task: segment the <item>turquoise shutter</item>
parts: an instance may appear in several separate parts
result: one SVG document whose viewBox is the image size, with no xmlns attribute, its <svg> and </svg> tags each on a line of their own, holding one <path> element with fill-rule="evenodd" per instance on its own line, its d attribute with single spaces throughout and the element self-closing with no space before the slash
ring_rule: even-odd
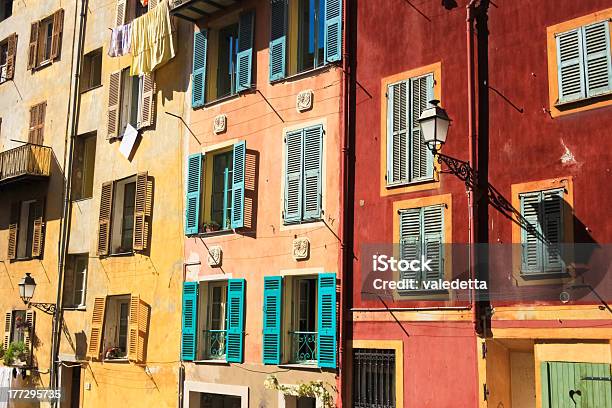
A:
<svg viewBox="0 0 612 408">
<path fill-rule="evenodd" d="M 227 324 L 226 347 L 226 359 L 228 362 L 243 363 L 244 333 L 244 316 L 245 294 L 245 279 L 228 279 L 227 304 Z"/>
<path fill-rule="evenodd" d="M 336 275 L 333 273 L 324 273 L 318 275 L 318 321 L 317 330 L 318 334 L 317 349 L 318 363 L 319 367 L 332 368 L 336 368 L 337 362 L 336 333 L 337 329 L 336 294 Z"/>
<path fill-rule="evenodd" d="M 239 26 L 238 51 L 237 58 L 237 69 L 236 90 L 238 92 L 250 89 L 252 85 L 252 72 L 253 50 L 253 40 L 254 32 L 255 14 L 253 11 L 249 11 L 240 15 Z"/>
<path fill-rule="evenodd" d="M 193 361 L 196 357 L 197 331 L 197 314 L 198 282 L 183 282 L 183 288 L 182 311 L 182 328 L 181 351 L 181 359 L 185 361 Z"/>
<path fill-rule="evenodd" d="M 542 192 L 542 206 L 541 204 L 542 213 L 541 217 L 542 221 L 542 232 L 545 238 L 545 242 L 542 242 L 543 268 L 544 272 L 551 273 L 559 273 L 564 271 L 564 264 L 560 245 L 563 241 L 563 207 L 564 203 L 563 194 L 563 190 L 551 190 Z"/>
<path fill-rule="evenodd" d="M 522 227 L 521 234 L 522 252 L 521 273 L 526 274 L 531 274 L 540 272 L 542 263 L 542 247 L 540 238 L 541 234 L 540 216 L 539 218 L 540 211 L 541 193 L 539 192 L 520 194 L 520 208 L 522 217 L 530 224 L 526 227 Z"/>
<path fill-rule="evenodd" d="M 404 81 L 389 86 L 388 91 L 387 132 L 387 184 L 393 184 L 398 182 L 405 181 L 408 177 L 407 167 L 408 155 L 408 142 L 407 138 L 408 116 L 408 83 Z"/>
<path fill-rule="evenodd" d="M 420 208 L 411 208 L 413 209 L 401 210 L 399 212 L 400 259 L 404 260 L 412 261 L 410 260 L 420 259 L 421 253 L 421 217 L 422 213 Z M 413 280 L 421 278 L 416 271 L 406 270 L 408 271 L 401 271 L 401 279 L 409 279 Z"/>
<path fill-rule="evenodd" d="M 342 54 L 342 0 L 325 0 L 325 29 L 324 34 L 325 62 L 333 62 L 341 60 Z"/>
<path fill-rule="evenodd" d="M 198 153 L 189 156 L 187 163 L 187 174 L 186 207 L 185 234 L 188 235 L 197 234 L 199 231 L 199 222 L 200 204 L 201 188 L 202 166 L 202 154 Z"/>
<path fill-rule="evenodd" d="M 304 129 L 304 155 L 304 179 L 303 183 L 304 187 L 303 191 L 304 203 L 304 220 L 315 220 L 321 218 L 322 188 L 322 169 L 323 127 L 318 125 Z"/>
<path fill-rule="evenodd" d="M 608 20 L 594 24 L 588 25 L 582 28 L 583 38 L 583 48 L 585 56 L 585 65 L 587 97 L 591 97 L 612 91 L 612 70 L 610 46 L 609 22 Z"/>
<path fill-rule="evenodd" d="M 271 34 L 269 48 L 269 80 L 274 81 L 284 78 L 286 74 L 286 42 L 287 6 L 287 0 L 271 0 L 271 21 L 270 26 Z"/>
<path fill-rule="evenodd" d="M 271 277 L 267 275 L 264 279 L 263 323 L 263 360 L 264 364 L 280 364 L 281 358 L 281 323 L 282 301 L 282 277 L 278 276 Z"/>
<path fill-rule="evenodd" d="M 411 79 L 410 100 L 410 163 L 410 177 L 411 181 L 416 181 L 424 179 L 429 179 L 433 177 L 433 157 L 431 152 L 425 144 L 420 128 L 418 119 L 423 111 L 429 106 L 429 102 L 433 97 L 433 75 L 429 74 L 421 77 Z"/>
<path fill-rule="evenodd" d="M 423 270 L 421 280 L 435 280 L 444 278 L 443 249 L 444 213 L 442 205 L 435 205 L 422 208 L 423 226 L 423 234 L 422 253 L 426 260 L 432 260 L 430 264 L 431 271 Z"/>
<path fill-rule="evenodd" d="M 559 92 L 559 102 L 571 102 L 582 98 L 586 96 L 583 62 L 583 47 L 581 39 L 582 27 L 568 32 L 558 34 L 556 38 L 557 46 L 558 84 Z"/>
<path fill-rule="evenodd" d="M 290 132 L 286 134 L 285 141 L 285 182 L 283 218 L 285 223 L 297 222 L 301 221 L 302 215 L 302 167 L 303 142 L 302 131 Z"/>
<path fill-rule="evenodd" d="M 242 141 L 234 144 L 233 155 L 232 197 L 231 220 L 231 229 L 243 228 L 244 224 L 244 199 L 245 177 L 246 141 Z"/>
<path fill-rule="evenodd" d="M 206 71 L 207 49 L 207 31 L 205 30 L 194 33 L 193 67 L 192 78 L 193 82 L 192 87 L 192 107 L 195 108 L 203 106 L 205 102 L 206 82 Z"/>
</svg>

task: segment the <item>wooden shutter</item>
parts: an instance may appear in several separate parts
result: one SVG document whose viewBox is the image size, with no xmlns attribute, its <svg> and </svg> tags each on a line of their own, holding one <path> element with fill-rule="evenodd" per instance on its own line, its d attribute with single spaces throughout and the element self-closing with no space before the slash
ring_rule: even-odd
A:
<svg viewBox="0 0 612 408">
<path fill-rule="evenodd" d="M 412 209 L 400 210 L 399 217 L 400 259 L 410 261 L 421 258 L 421 235 L 422 213 L 420 208 L 410 208 Z M 420 279 L 419 273 L 411 270 L 400 271 L 400 278 L 414 280 Z"/>
<path fill-rule="evenodd" d="M 44 247 L 44 235 L 45 231 L 44 220 L 44 200 L 38 200 L 37 202 L 33 203 L 34 207 L 33 233 L 32 248 L 32 257 L 41 257 L 43 253 Z"/>
<path fill-rule="evenodd" d="M 207 31 L 205 30 L 194 33 L 193 67 L 192 74 L 192 107 L 195 108 L 203 106 L 205 102 L 206 88 L 206 72 L 207 50 Z"/>
<path fill-rule="evenodd" d="M 559 273 L 564 271 L 564 265 L 561 246 L 563 241 L 563 210 L 564 202 L 562 189 L 542 191 L 541 204 L 542 233 L 545 239 L 542 243 L 543 269 L 545 273 Z"/>
<path fill-rule="evenodd" d="M 19 223 L 21 204 L 20 202 L 14 202 L 11 207 L 11 210 L 9 226 L 8 249 L 8 253 L 7 255 L 8 259 L 12 260 L 16 259 L 17 255 L 17 241 L 19 230 Z"/>
<path fill-rule="evenodd" d="M 560 362 L 541 362 L 542 408 L 573 407 L 583 407 L 612 408 L 612 388 L 610 384 L 610 364 L 604 363 Z"/>
<path fill-rule="evenodd" d="M 36 68 L 38 61 L 37 62 L 38 50 L 39 23 L 40 22 L 36 21 L 31 24 L 31 32 L 29 44 L 28 49 L 28 63 L 27 68 L 32 69 Z"/>
<path fill-rule="evenodd" d="M 30 125 L 29 129 L 28 142 L 34 144 L 38 145 L 42 145 L 44 141 L 44 128 L 46 112 L 46 102 L 42 102 L 30 108 Z"/>
<path fill-rule="evenodd" d="M 130 300 L 129 327 L 128 337 L 129 335 L 128 346 L 128 357 L 130 361 L 139 362 L 144 362 L 146 359 L 146 343 L 148 332 L 148 306 L 142 301 L 138 295 L 131 295 Z"/>
<path fill-rule="evenodd" d="M 187 162 L 186 202 L 185 207 L 185 235 L 191 235 L 199 233 L 199 217 L 200 211 L 201 189 L 202 174 L 203 168 L 202 164 L 203 160 L 202 154 L 198 153 L 189 156 Z"/>
<path fill-rule="evenodd" d="M 429 105 L 429 100 L 433 99 L 433 75 L 429 74 L 421 77 L 411 79 L 410 104 L 410 151 L 409 155 L 410 161 L 410 181 L 416 181 L 424 179 L 429 179 L 433 177 L 433 157 L 432 153 L 425 143 L 419 125 L 419 118 L 421 114 Z"/>
<path fill-rule="evenodd" d="M 33 339 L 35 335 L 35 319 L 36 315 L 34 310 L 27 310 L 25 314 L 25 323 L 27 324 L 28 330 L 24 330 L 24 342 L 27 355 L 28 362 L 30 362 L 33 355 Z"/>
<path fill-rule="evenodd" d="M 264 276 L 263 327 L 263 364 L 280 364 L 281 358 L 281 341 L 282 285 L 282 277 L 278 276 Z"/>
<path fill-rule="evenodd" d="M 342 57 L 342 0 L 325 0 L 325 26 L 324 37 L 325 59 L 326 62 L 332 62 L 339 61 Z"/>
<path fill-rule="evenodd" d="M 300 222 L 302 217 L 302 192 L 303 158 L 303 143 L 302 130 L 287 133 L 285 140 L 285 177 L 284 208 L 283 217 L 285 223 Z"/>
<path fill-rule="evenodd" d="M 192 361 L 196 359 L 197 336 L 197 325 L 198 319 L 197 315 L 198 307 L 198 282 L 183 282 L 182 317 L 181 355 L 183 361 Z"/>
<path fill-rule="evenodd" d="M 120 113 L 120 105 L 122 85 L 122 71 L 117 71 L 110 74 L 109 87 L 107 122 L 107 139 L 119 137 Z"/>
<path fill-rule="evenodd" d="M 433 206 L 423 207 L 423 231 L 422 254 L 427 260 L 431 260 L 430 265 L 431 271 L 422 270 L 421 280 L 435 280 L 444 278 L 443 242 L 444 224 L 444 207 L 441 205 L 435 205 Z"/>
<path fill-rule="evenodd" d="M 148 10 L 150 11 L 157 6 L 158 2 L 158 0 L 148 0 Z"/>
<path fill-rule="evenodd" d="M 304 129 L 304 165 L 304 179 L 303 183 L 304 209 L 304 220 L 316 220 L 321 218 L 322 190 L 322 171 L 323 127 L 318 125 Z"/>
<path fill-rule="evenodd" d="M 239 24 L 239 31 L 237 61 L 237 67 L 236 90 L 238 92 L 250 89 L 252 85 L 252 71 L 253 49 L 253 43 L 255 16 L 254 11 L 249 11 L 240 15 Z"/>
<path fill-rule="evenodd" d="M 609 30 L 610 22 L 608 20 L 585 26 L 582 30 L 583 36 L 583 48 L 585 56 L 585 67 L 587 96 L 591 97 L 612 91 L 612 68 L 610 46 L 610 35 Z"/>
<path fill-rule="evenodd" d="M 154 73 L 149 73 L 147 74 L 143 74 L 142 79 L 142 93 L 140 94 L 140 98 L 137 129 L 141 129 L 153 125 L 155 116 L 155 90 Z"/>
<path fill-rule="evenodd" d="M 125 24 L 127 4 L 128 0 L 116 0 L 116 13 L 115 26 L 117 27 Z"/>
<path fill-rule="evenodd" d="M 541 195 L 540 192 L 520 194 L 521 215 L 529 225 L 521 228 L 522 237 L 521 241 L 522 245 L 522 260 L 521 273 L 526 274 L 540 273 L 542 261 L 542 246 L 540 242 L 541 230 L 540 217 L 539 219 Z"/>
<path fill-rule="evenodd" d="M 87 352 L 86 354 L 88 358 L 97 359 L 100 357 L 100 350 L 102 342 L 104 323 L 105 318 L 106 296 L 102 297 L 96 297 L 94 301 L 90 332 Z"/>
<path fill-rule="evenodd" d="M 6 351 L 10 345 L 11 339 L 12 319 L 13 315 L 12 311 L 9 311 L 5 313 L 5 325 L 3 344 L 3 349 Z"/>
<path fill-rule="evenodd" d="M 232 189 L 231 227 L 235 229 L 244 227 L 244 205 L 245 183 L 245 172 L 246 150 L 246 141 L 242 141 L 235 144 L 233 150 L 233 164 Z"/>
<path fill-rule="evenodd" d="M 318 363 L 319 367 L 332 368 L 336 368 L 337 362 L 337 350 L 336 343 L 337 327 L 336 282 L 336 277 L 335 273 L 324 273 L 318 275 L 318 285 L 317 292 L 318 296 L 317 333 L 318 337 L 317 344 L 317 349 Z"/>
<path fill-rule="evenodd" d="M 574 101 L 585 97 L 585 81 L 583 63 L 583 47 L 581 39 L 582 27 L 568 32 L 558 34 L 556 38 L 557 46 L 558 84 L 559 92 L 559 101 L 561 103 Z"/>
<path fill-rule="evenodd" d="M 101 193 L 100 207 L 99 220 L 98 241 L 97 254 L 100 256 L 104 256 L 109 254 L 111 234 L 111 220 L 113 204 L 113 191 L 114 187 L 113 182 L 106 182 L 102 184 Z"/>
<path fill-rule="evenodd" d="M 387 120 L 387 184 L 394 184 L 408 179 L 408 112 L 408 93 L 409 83 L 405 81 L 388 86 L 387 94 L 388 101 Z"/>
<path fill-rule="evenodd" d="M 274 81 L 284 78 L 286 74 L 286 63 L 287 9 L 287 0 L 271 0 L 270 44 L 269 45 L 269 80 Z"/>
<path fill-rule="evenodd" d="M 8 37 L 7 44 L 7 50 L 6 73 L 6 80 L 12 80 L 14 77 L 14 72 L 15 64 L 17 49 L 17 34 L 14 33 Z"/>
<path fill-rule="evenodd" d="M 61 50 L 61 42 L 63 29 L 64 11 L 63 9 L 59 9 L 58 11 L 54 13 L 53 18 L 52 40 L 51 49 L 50 59 L 53 60 L 57 59 L 59 57 Z"/>
<path fill-rule="evenodd" d="M 226 349 L 226 359 L 228 362 L 239 363 L 243 363 L 244 329 L 245 282 L 245 279 L 228 279 L 227 306 L 227 326 Z"/>
<path fill-rule="evenodd" d="M 137 173 L 136 182 L 134 217 L 133 250 L 141 251 L 146 249 L 148 245 L 148 240 L 149 222 L 148 215 L 149 211 L 148 206 L 151 201 L 152 192 L 149 187 L 148 176 L 147 172 Z"/>
</svg>

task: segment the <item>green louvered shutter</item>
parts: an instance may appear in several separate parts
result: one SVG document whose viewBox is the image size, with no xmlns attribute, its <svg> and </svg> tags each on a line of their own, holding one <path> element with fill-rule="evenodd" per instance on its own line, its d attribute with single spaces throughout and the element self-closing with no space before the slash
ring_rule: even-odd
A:
<svg viewBox="0 0 612 408">
<path fill-rule="evenodd" d="M 232 229 L 242 228 L 244 225 L 244 210 L 245 176 L 246 146 L 246 141 L 242 141 L 234 144 L 233 155 L 232 195 L 231 222 Z"/>
<path fill-rule="evenodd" d="M 342 0 L 325 0 L 325 30 L 324 34 L 325 62 L 333 62 L 341 60 L 342 54 Z"/>
<path fill-rule="evenodd" d="M 404 181 L 408 179 L 408 119 L 408 92 L 409 82 L 403 81 L 389 86 L 387 92 L 388 103 L 387 118 L 387 184 L 393 184 Z"/>
<path fill-rule="evenodd" d="M 433 99 L 433 75 L 429 74 L 421 77 L 411 79 L 410 84 L 410 152 L 409 156 L 410 168 L 410 181 L 417 181 L 433 178 L 433 154 L 426 145 L 419 126 L 419 118 L 424 109 L 430 106 L 429 101 Z"/>
<path fill-rule="evenodd" d="M 444 278 L 443 251 L 444 212 L 442 205 L 422 207 L 423 219 L 423 235 L 422 252 L 425 259 L 432 260 L 430 264 L 431 271 L 425 270 L 422 273 L 422 280 L 435 280 Z"/>
<path fill-rule="evenodd" d="M 561 245 L 563 241 L 563 208 L 564 202 L 562 189 L 543 191 L 541 198 L 542 202 L 541 206 L 542 232 L 545 238 L 545 242 L 542 242 L 543 268 L 544 272 L 549 273 L 559 273 L 564 271 L 564 263 L 562 257 L 562 252 Z"/>
<path fill-rule="evenodd" d="M 521 230 L 522 256 L 522 260 L 521 273 L 528 275 L 541 272 L 542 260 L 543 258 L 541 240 L 542 231 L 539 216 L 540 212 L 541 192 L 533 192 L 520 195 L 521 214 L 525 221 L 529 223 L 529 226 L 523 226 Z"/>
<path fill-rule="evenodd" d="M 282 277 L 278 276 L 271 277 L 267 275 L 264 279 L 263 324 L 263 360 L 264 364 L 280 364 L 281 358 L 281 323 L 282 301 Z"/>
<path fill-rule="evenodd" d="M 285 182 L 283 218 L 285 223 L 301 222 L 302 214 L 302 180 L 303 172 L 302 168 L 303 162 L 303 133 L 301 130 L 287 133 L 285 139 Z"/>
<path fill-rule="evenodd" d="M 591 97 L 612 91 L 612 69 L 610 47 L 609 21 L 608 20 L 594 24 L 588 25 L 582 28 L 583 38 L 583 48 L 585 56 L 585 65 L 587 97 Z"/>
<path fill-rule="evenodd" d="M 237 58 L 237 67 L 236 90 L 238 92 L 250 89 L 252 85 L 252 72 L 253 50 L 253 43 L 255 16 L 254 11 L 250 11 L 240 15 L 239 26 L 238 51 Z"/>
<path fill-rule="evenodd" d="M 421 258 L 421 223 L 422 213 L 420 208 L 410 208 L 412 209 L 400 210 L 399 214 L 400 259 L 410 261 Z M 409 279 L 411 280 L 420 279 L 418 272 L 409 270 L 401 272 L 401 279 Z"/>
<path fill-rule="evenodd" d="M 304 151 L 303 155 L 304 159 L 304 187 L 303 191 L 304 203 L 304 220 L 315 220 L 320 219 L 321 215 L 322 189 L 322 151 L 323 127 L 318 125 L 304 129 Z"/>
<path fill-rule="evenodd" d="M 317 332 L 318 336 L 317 345 L 317 349 L 318 363 L 319 367 L 332 368 L 336 368 L 337 362 L 336 331 L 337 331 L 336 292 L 336 275 L 333 273 L 324 273 L 318 275 L 318 286 L 317 290 L 318 296 L 318 319 Z"/>
<path fill-rule="evenodd" d="M 228 362 L 239 363 L 243 363 L 244 333 L 244 329 L 245 279 L 228 279 L 227 304 L 227 326 L 226 349 L 226 359 Z"/>
<path fill-rule="evenodd" d="M 201 196 L 202 164 L 202 154 L 198 153 L 189 156 L 187 163 L 187 174 L 186 207 L 185 234 L 188 235 L 197 234 L 199 230 L 200 196 Z"/>
<path fill-rule="evenodd" d="M 192 361 L 196 359 L 197 327 L 197 308 L 198 282 L 183 282 L 183 288 L 182 311 L 182 328 L 181 351 L 181 359 L 185 361 Z"/>
<path fill-rule="evenodd" d="M 612 394 L 610 364 L 604 363 L 560 362 L 541 362 L 542 408 L 572 407 L 593 408 L 612 408 Z"/>
<path fill-rule="evenodd" d="M 274 81 L 284 78 L 286 74 L 286 61 L 287 9 L 287 0 L 271 0 L 270 44 L 269 45 L 269 80 Z"/>
<path fill-rule="evenodd" d="M 205 30 L 194 33 L 193 67 L 192 78 L 193 83 L 192 86 L 192 107 L 195 108 L 203 106 L 205 102 L 206 82 L 207 41 L 207 31 Z"/>
<path fill-rule="evenodd" d="M 582 32 L 582 27 L 581 28 L 558 34 L 556 38 L 557 46 L 558 81 L 559 95 L 559 102 L 563 103 L 577 100 L 586 97 L 585 86 L 585 77 L 583 65 L 583 46 L 581 38 Z"/>
</svg>

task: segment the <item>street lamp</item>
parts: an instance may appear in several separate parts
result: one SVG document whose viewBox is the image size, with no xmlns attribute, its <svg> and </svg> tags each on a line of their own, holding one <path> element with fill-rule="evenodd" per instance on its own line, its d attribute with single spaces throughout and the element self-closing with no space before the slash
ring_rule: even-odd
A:
<svg viewBox="0 0 612 408">
<path fill-rule="evenodd" d="M 39 303 L 30 301 L 33 297 L 36 287 L 36 283 L 34 279 L 30 273 L 26 273 L 19 283 L 19 293 L 21 298 L 24 303 L 29 306 L 33 306 L 38 309 L 48 314 L 53 315 L 57 306 L 53 303 Z"/>
</svg>

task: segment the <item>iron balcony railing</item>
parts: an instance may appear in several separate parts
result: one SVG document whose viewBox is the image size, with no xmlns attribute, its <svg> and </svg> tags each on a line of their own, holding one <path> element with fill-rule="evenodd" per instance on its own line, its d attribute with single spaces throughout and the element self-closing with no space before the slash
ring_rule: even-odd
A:
<svg viewBox="0 0 612 408">
<path fill-rule="evenodd" d="M 207 0 L 170 0 L 170 11 L 172 15 L 194 22 L 203 17 L 225 10 L 242 0 L 217 0 L 213 1 Z"/>
<path fill-rule="evenodd" d="M 51 156 L 52 152 L 50 147 L 30 144 L 23 145 L 0 153 L 0 183 L 8 182 L 16 178 L 24 176 L 39 177 L 48 177 L 50 173 Z"/>
<path fill-rule="evenodd" d="M 289 332 L 291 340 L 291 362 L 298 364 L 317 364 L 317 332 L 295 331 Z"/>
<path fill-rule="evenodd" d="M 226 330 L 204 330 L 203 333 L 205 351 L 204 349 L 205 359 L 214 360 L 226 360 Z"/>
</svg>

